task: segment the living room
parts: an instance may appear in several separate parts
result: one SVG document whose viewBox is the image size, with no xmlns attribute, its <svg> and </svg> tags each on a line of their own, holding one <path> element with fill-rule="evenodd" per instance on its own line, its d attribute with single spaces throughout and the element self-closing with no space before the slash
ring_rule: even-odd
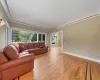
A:
<svg viewBox="0 0 100 80">
<path fill-rule="evenodd" d="M 42 0 L 44 1 L 38 0 L 19 0 L 21 1 L 15 0 L 0 0 L 0 53 L 0 80 L 100 80 L 100 27 L 100 1 L 98 0 L 75 0 L 77 1 L 69 0 Z"/>
</svg>

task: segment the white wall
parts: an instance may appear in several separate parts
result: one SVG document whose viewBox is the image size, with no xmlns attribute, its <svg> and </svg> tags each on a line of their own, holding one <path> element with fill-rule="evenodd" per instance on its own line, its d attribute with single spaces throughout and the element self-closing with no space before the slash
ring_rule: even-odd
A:
<svg viewBox="0 0 100 80">
<path fill-rule="evenodd" d="M 5 26 L 1 26 L 3 27 L 0 27 L 0 49 L 1 51 L 2 47 L 3 49 L 6 44 L 6 32 L 5 34 L 6 30 Z"/>
<path fill-rule="evenodd" d="M 2 49 L 6 44 L 6 25 L 2 26 L 0 28 L 0 49 Z M 8 22 L 8 20 L 9 20 L 7 15 L 2 4 L 1 5 L 1 0 L 0 1 L 0 18 L 1 18 L 5 21 L 3 22 Z"/>
<path fill-rule="evenodd" d="M 59 29 L 61 31 L 62 29 L 63 33 L 64 46 L 63 48 L 64 52 L 72 53 L 76 55 L 83 56 L 95 59 L 100 60 L 100 16 L 96 16 L 98 17 L 91 18 L 77 23 L 70 25 L 63 27 L 65 28 Z"/>
<path fill-rule="evenodd" d="M 7 15 L 4 9 L 2 4 L 1 3 L 0 1 L 0 19 L 1 17 L 4 21 L 8 21 L 9 20 Z"/>
</svg>

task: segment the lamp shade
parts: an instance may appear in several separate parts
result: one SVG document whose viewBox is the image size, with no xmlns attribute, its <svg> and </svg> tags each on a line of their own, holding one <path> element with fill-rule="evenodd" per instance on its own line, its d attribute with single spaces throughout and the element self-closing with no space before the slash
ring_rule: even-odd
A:
<svg viewBox="0 0 100 80">
<path fill-rule="evenodd" d="M 5 24 L 5 23 L 1 18 L 0 20 L 0 26 L 6 25 Z"/>
</svg>

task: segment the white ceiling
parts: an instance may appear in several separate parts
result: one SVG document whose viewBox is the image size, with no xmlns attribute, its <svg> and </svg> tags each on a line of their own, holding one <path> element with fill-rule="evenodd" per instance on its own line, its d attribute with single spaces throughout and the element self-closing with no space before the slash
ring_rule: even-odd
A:
<svg viewBox="0 0 100 80">
<path fill-rule="evenodd" d="M 83 18 L 83 17 L 91 15 L 96 13 L 99 8 L 100 2 L 100 0 L 6 0 L 9 8 L 12 19 L 13 20 L 26 23 L 27 24 L 34 25 L 45 28 L 56 28 L 63 24 L 71 22 L 77 19 Z"/>
</svg>

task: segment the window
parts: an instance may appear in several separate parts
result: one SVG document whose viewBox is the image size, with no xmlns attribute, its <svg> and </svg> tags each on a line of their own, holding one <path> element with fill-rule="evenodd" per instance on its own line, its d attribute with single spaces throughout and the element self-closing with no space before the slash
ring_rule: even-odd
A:
<svg viewBox="0 0 100 80">
<path fill-rule="evenodd" d="M 12 31 L 12 42 L 16 42 L 19 41 L 19 31 L 13 30 Z"/>
<path fill-rule="evenodd" d="M 39 36 L 39 42 L 42 41 L 42 34 L 39 34 L 38 38 Z"/>
<path fill-rule="evenodd" d="M 29 32 L 23 31 L 12 30 L 12 42 L 31 42 L 32 40 L 30 39 L 33 39 L 33 33 Z"/>
<path fill-rule="evenodd" d="M 39 36 L 39 42 L 43 41 L 42 42 L 44 41 L 45 43 L 45 34 L 43 34 L 39 33 L 38 36 L 39 34 L 38 38 Z"/>
<path fill-rule="evenodd" d="M 37 41 L 37 33 L 33 33 L 31 40 L 31 42 Z"/>
<path fill-rule="evenodd" d="M 17 30 L 12 30 L 12 40 L 11 41 L 15 43 L 22 42 L 37 42 L 40 41 L 38 42 L 44 41 L 45 43 L 45 34 L 36 32 L 23 31 Z"/>
<path fill-rule="evenodd" d="M 45 34 L 43 34 L 43 40 L 45 43 Z"/>
</svg>

